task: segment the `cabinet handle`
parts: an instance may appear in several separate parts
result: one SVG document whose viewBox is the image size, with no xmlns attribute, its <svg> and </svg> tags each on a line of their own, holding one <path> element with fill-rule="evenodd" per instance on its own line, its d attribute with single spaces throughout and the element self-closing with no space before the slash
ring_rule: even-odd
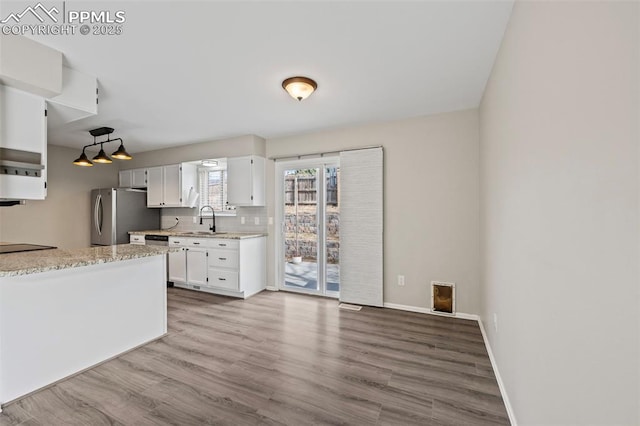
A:
<svg viewBox="0 0 640 426">
<path fill-rule="evenodd" d="M 175 244 L 180 244 L 180 241 L 174 241 Z"/>
<path fill-rule="evenodd" d="M 194 245 L 198 245 L 201 243 L 199 242 L 193 242 Z"/>
<path fill-rule="evenodd" d="M 222 261 L 227 260 L 227 258 L 219 257 L 219 260 L 224 260 Z"/>
<path fill-rule="evenodd" d="M 226 278 L 217 278 L 221 281 L 226 281 Z"/>
<path fill-rule="evenodd" d="M 226 244 L 219 243 L 218 245 L 221 246 L 226 247 Z"/>
</svg>

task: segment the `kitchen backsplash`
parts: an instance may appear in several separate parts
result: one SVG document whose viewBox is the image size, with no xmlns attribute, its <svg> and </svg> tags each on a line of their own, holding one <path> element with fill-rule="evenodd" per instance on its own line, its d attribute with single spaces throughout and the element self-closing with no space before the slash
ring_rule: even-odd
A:
<svg viewBox="0 0 640 426">
<path fill-rule="evenodd" d="M 268 226 L 267 207 L 238 207 L 236 211 L 236 216 L 216 216 L 216 231 L 221 232 L 254 232 L 267 233 Z M 161 215 L 161 226 L 163 230 L 172 227 L 176 224 L 176 218 L 180 219 L 178 225 L 174 229 L 180 231 L 207 231 L 211 223 L 211 217 L 207 217 L 203 218 L 203 224 L 199 225 L 199 210 L 196 208 L 191 209 L 187 208 L 163 208 Z M 245 224 L 241 224 L 243 216 L 245 220 Z M 259 223 L 256 226 L 256 217 Z M 196 217 L 196 223 L 193 222 Z"/>
</svg>

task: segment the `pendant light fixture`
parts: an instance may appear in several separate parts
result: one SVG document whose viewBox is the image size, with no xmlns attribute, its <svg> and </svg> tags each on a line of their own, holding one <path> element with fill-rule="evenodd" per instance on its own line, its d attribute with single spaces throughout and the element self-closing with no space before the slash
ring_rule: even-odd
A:
<svg viewBox="0 0 640 426">
<path fill-rule="evenodd" d="M 303 100 L 310 96 L 317 88 L 317 83 L 313 80 L 307 77 L 297 76 L 296 77 L 286 78 L 282 83 L 282 87 L 288 92 L 290 96 L 299 101 Z"/>
<path fill-rule="evenodd" d="M 93 163 L 89 160 L 85 153 L 84 147 L 81 156 L 77 159 L 73 161 L 73 164 L 79 166 L 88 167 L 92 167 Z"/>
<path fill-rule="evenodd" d="M 99 152 L 96 156 L 94 156 L 92 160 L 97 163 L 104 164 L 111 164 L 112 162 L 111 158 L 107 156 L 102 146 L 104 144 L 100 143 L 101 148 Z"/>
<path fill-rule="evenodd" d="M 112 157 L 117 159 L 124 160 L 128 160 L 132 159 L 132 157 L 125 149 L 122 141 L 122 139 L 119 147 L 116 151 L 112 153 Z"/>
<path fill-rule="evenodd" d="M 121 160 L 129 160 L 133 158 L 126 150 L 124 146 L 123 141 L 121 138 L 110 139 L 109 135 L 114 132 L 114 129 L 109 127 L 103 127 L 95 129 L 89 131 L 94 138 L 94 142 L 84 146 L 81 156 L 77 159 L 73 161 L 73 165 L 84 166 L 93 166 L 93 162 L 103 164 L 108 164 L 112 163 L 112 159 L 108 156 L 104 150 L 103 145 L 107 143 L 119 141 L 120 145 L 116 151 L 112 153 L 112 157 Z M 87 157 L 85 151 L 88 147 L 96 146 L 100 144 L 100 152 L 90 161 Z M 100 142 L 96 142 L 96 137 L 106 135 L 108 140 Z"/>
</svg>

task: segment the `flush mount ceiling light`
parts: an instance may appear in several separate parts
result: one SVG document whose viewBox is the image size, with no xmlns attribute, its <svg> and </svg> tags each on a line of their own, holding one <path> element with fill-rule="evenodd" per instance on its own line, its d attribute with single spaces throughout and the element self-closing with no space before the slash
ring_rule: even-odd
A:
<svg viewBox="0 0 640 426">
<path fill-rule="evenodd" d="M 121 138 L 110 139 L 110 134 L 114 132 L 114 129 L 109 127 L 102 127 L 88 131 L 94 138 L 94 142 L 84 146 L 81 156 L 72 162 L 75 165 L 88 167 L 93 166 L 93 162 L 104 164 L 108 164 L 112 163 L 112 159 L 107 155 L 103 148 L 103 144 L 113 142 L 120 141 L 120 146 L 116 151 L 112 153 L 112 157 L 121 160 L 129 160 L 133 158 L 125 149 Z M 85 148 L 100 145 L 100 152 L 91 161 L 86 157 Z M 96 142 L 96 137 L 107 135 L 107 141 Z"/>
<path fill-rule="evenodd" d="M 282 87 L 288 92 L 290 96 L 299 101 L 305 99 L 311 95 L 317 88 L 317 83 L 313 80 L 306 77 L 298 76 L 285 79 L 282 83 Z"/>
</svg>

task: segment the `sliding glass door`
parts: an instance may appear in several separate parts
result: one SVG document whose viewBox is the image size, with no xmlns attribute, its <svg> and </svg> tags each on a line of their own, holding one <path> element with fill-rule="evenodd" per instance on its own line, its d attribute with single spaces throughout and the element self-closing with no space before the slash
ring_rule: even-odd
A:
<svg viewBox="0 0 640 426">
<path fill-rule="evenodd" d="M 280 189 L 278 207 L 278 217 L 281 224 L 279 264 L 279 288 L 283 290 L 338 297 L 340 285 L 339 274 L 339 235 L 340 215 L 338 199 L 339 183 L 339 167 L 337 158 L 324 159 L 300 160 L 277 163 L 278 186 Z"/>
</svg>

